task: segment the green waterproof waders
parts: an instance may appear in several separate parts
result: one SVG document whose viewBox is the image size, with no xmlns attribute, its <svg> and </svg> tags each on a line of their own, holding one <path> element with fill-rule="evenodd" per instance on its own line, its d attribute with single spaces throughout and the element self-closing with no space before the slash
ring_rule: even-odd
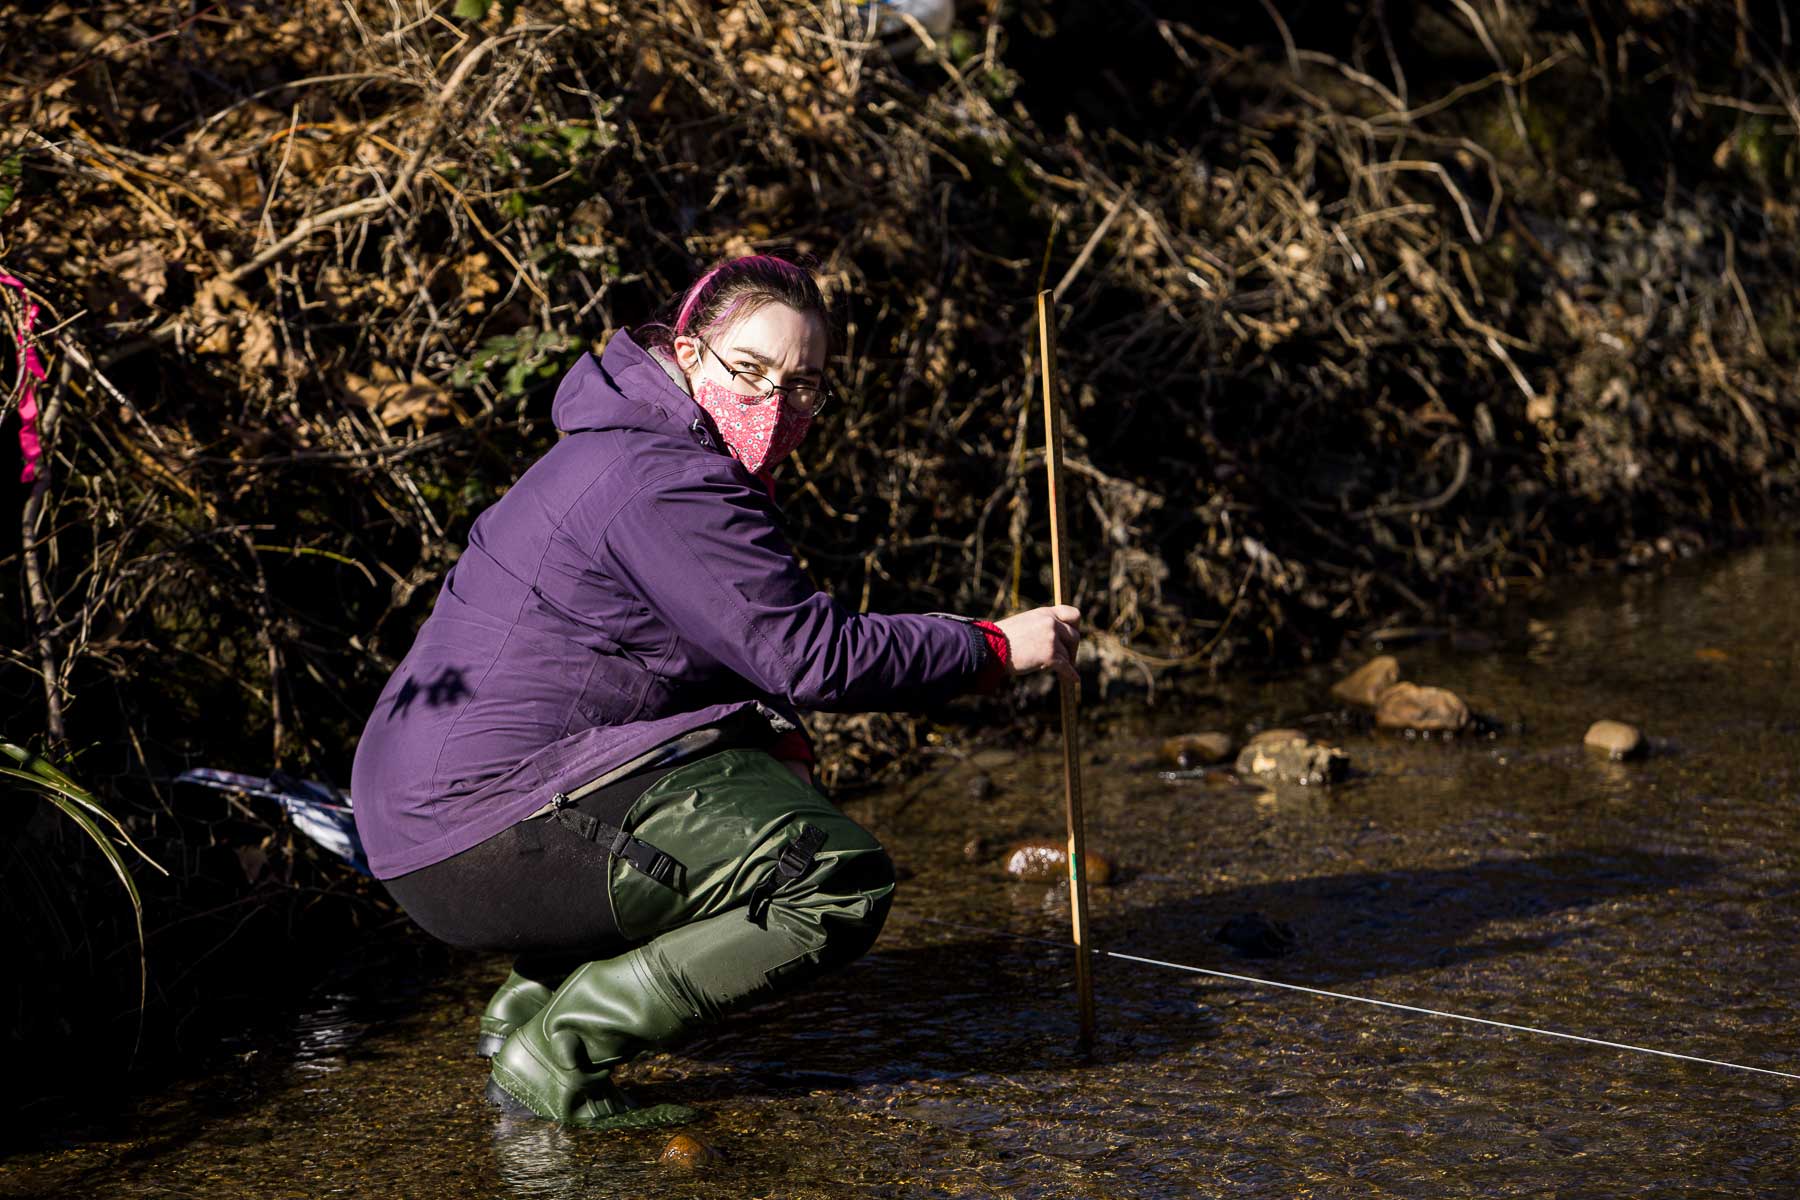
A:
<svg viewBox="0 0 1800 1200">
<path fill-rule="evenodd" d="M 480 1019 L 476 1050 L 477 1057 L 489 1058 L 497 1052 L 508 1036 L 543 1008 L 555 989 L 578 963 L 565 961 L 546 968 L 520 961 L 515 963 L 507 978 L 493 993 Z"/>
<path fill-rule="evenodd" d="M 568 1125 L 614 1127 L 678 1123 L 695 1115 L 679 1105 L 634 1110 L 612 1081 L 612 1069 L 639 1052 L 859 957 L 873 944 L 889 907 L 894 880 L 892 864 L 873 838 L 777 761 L 760 750 L 727 750 L 679 767 L 651 786 L 631 807 L 615 845 L 635 844 L 609 858 L 606 878 L 617 923 L 626 937 L 645 943 L 618 957 L 580 965 L 493 1056 L 490 1095 Z M 643 866 L 658 851 L 654 876 Z"/>
</svg>

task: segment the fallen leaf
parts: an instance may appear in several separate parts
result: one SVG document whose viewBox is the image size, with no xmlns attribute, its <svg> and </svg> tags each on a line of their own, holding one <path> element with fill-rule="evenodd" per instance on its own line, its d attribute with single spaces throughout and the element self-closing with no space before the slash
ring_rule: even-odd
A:
<svg viewBox="0 0 1800 1200">
<path fill-rule="evenodd" d="M 401 379 L 391 367 L 378 362 L 373 369 L 373 379 L 351 372 L 344 377 L 344 389 L 353 400 L 365 406 L 382 426 L 389 427 L 409 422 L 421 427 L 434 418 L 452 414 L 454 410 L 449 390 L 416 372 L 408 379 Z"/>
<path fill-rule="evenodd" d="M 140 242 L 103 260 L 101 264 L 117 281 L 125 285 L 126 290 L 142 304 L 151 306 L 167 289 L 168 261 L 156 245 L 149 242 Z"/>
<path fill-rule="evenodd" d="M 203 353 L 224 354 L 230 351 L 237 322 L 233 314 L 249 307 L 247 297 L 236 285 L 222 278 L 216 278 L 201 286 L 197 293 L 192 308 L 198 327 L 199 338 L 194 343 L 196 351 Z"/>
<path fill-rule="evenodd" d="M 461 286 L 462 298 L 465 312 L 471 314 L 481 313 L 486 307 L 485 296 L 496 294 L 501 291 L 501 284 L 488 270 L 490 259 L 486 252 L 478 252 L 461 260 L 456 269 Z"/>
</svg>

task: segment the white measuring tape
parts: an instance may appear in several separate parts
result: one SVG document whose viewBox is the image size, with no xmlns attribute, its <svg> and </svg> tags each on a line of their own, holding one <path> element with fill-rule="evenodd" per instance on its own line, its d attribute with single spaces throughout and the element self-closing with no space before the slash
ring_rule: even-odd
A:
<svg viewBox="0 0 1800 1200">
<path fill-rule="evenodd" d="M 1424 1007 L 1376 999 L 1107 950 L 1095 950 L 1096 954 L 1121 960 L 1257 985 L 1455 1020 L 1644 1054 L 1796 1080 L 1800 1080 L 1799 1074 L 1680 1053 Z M 1073 950 L 1069 943 L 1001 930 L 897 912 L 905 919 L 967 931 Z"/>
</svg>

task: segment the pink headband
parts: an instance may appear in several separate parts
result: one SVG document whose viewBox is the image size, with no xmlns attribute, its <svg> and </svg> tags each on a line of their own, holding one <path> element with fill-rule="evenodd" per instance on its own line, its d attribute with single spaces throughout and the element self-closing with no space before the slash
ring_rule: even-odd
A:
<svg viewBox="0 0 1800 1200">
<path fill-rule="evenodd" d="M 698 306 L 702 295 L 709 284 L 725 269 L 727 264 L 722 264 L 703 275 L 689 290 L 678 315 L 675 328 L 678 333 L 684 331 L 693 312 Z"/>
<path fill-rule="evenodd" d="M 694 313 L 700 306 L 703 296 L 718 276 L 727 271 L 733 272 L 763 266 L 767 266 L 782 274 L 797 275 L 804 273 L 794 264 L 774 255 L 751 255 L 728 261 L 712 269 L 695 282 L 686 295 L 679 311 L 675 325 L 675 333 L 684 333 Z M 730 314 L 731 308 L 720 316 L 721 321 Z"/>
</svg>

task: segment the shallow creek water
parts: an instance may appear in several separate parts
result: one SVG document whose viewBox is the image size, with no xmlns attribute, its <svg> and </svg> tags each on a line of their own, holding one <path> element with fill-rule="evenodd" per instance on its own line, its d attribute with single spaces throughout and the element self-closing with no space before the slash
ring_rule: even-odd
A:
<svg viewBox="0 0 1800 1200">
<path fill-rule="evenodd" d="M 1469 1195 L 1794 1196 L 1800 1185 L 1795 1129 L 1800 1082 L 1573 1044 L 1104 959 L 1095 964 L 1101 1036 L 1091 1060 L 1077 1058 L 1069 952 L 1006 935 L 1067 939 L 1058 887 L 1006 881 L 996 864 L 1009 838 L 1059 831 L 1061 753 L 1053 741 L 952 755 L 895 789 L 846 802 L 910 872 L 876 952 L 808 993 L 750 1013 L 627 1072 L 638 1095 L 696 1103 L 720 1162 L 695 1173 L 657 1163 L 668 1132 L 603 1136 L 499 1117 L 479 1096 L 486 1070 L 471 1054 L 475 1017 L 505 963 L 417 946 L 355 953 L 302 1005 L 286 1033 L 244 1038 L 225 1068 L 136 1102 L 125 1116 L 0 1160 L 0 1195 L 263 1197 L 347 1195 L 462 1197 L 963 1195 L 1033 1197 Z M 1090 840 L 1124 869 L 1092 898 L 1096 944 L 1136 954 L 1800 1073 L 1800 661 L 1800 550 L 1784 542 L 1659 575 L 1601 581 L 1509 607 L 1487 639 L 1429 640 L 1396 648 L 1408 679 L 1450 687 L 1503 726 L 1496 736 L 1448 743 L 1381 736 L 1343 718 L 1325 694 L 1343 668 L 1098 706 L 1085 729 Z M 1298 724 L 1349 751 L 1357 776 L 1333 789 L 1270 790 L 1138 770 L 1168 733 Z M 1299 947 L 1280 959 L 1243 960 L 1213 937 L 1222 921 L 1252 911 L 1292 924 Z M 1582 752 L 1582 732 L 1600 716 L 1638 723 L 1656 744 L 1648 761 L 1615 765 Z M 964 845 L 980 835 L 993 851 L 971 864 Z"/>
</svg>

